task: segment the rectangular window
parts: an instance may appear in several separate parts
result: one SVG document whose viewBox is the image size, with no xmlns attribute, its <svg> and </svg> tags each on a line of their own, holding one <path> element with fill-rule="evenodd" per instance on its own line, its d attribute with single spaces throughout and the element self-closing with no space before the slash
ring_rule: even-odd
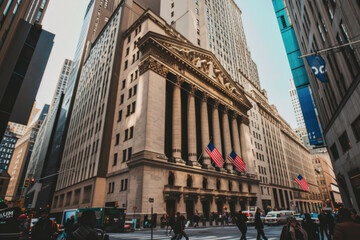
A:
<svg viewBox="0 0 360 240">
<path fill-rule="evenodd" d="M 126 128 L 125 133 L 124 141 L 127 141 L 129 138 L 129 134 L 128 136 L 129 132 L 129 129 L 127 129 Z"/>
<path fill-rule="evenodd" d="M 131 113 L 131 105 L 128 105 L 127 108 L 127 112 L 126 116 L 129 116 Z"/>
<path fill-rule="evenodd" d="M 124 180 L 121 180 L 121 187 L 120 191 L 123 191 L 124 189 Z"/>
<path fill-rule="evenodd" d="M 360 140 L 360 114 L 355 121 L 351 124 L 354 135 L 358 143 Z"/>
<path fill-rule="evenodd" d="M 85 187 L 84 188 L 84 192 L 83 199 L 82 203 L 90 203 L 91 197 L 92 186 L 90 185 Z"/>
<path fill-rule="evenodd" d="M 131 114 L 132 113 L 134 113 L 136 108 L 136 102 L 135 101 L 131 104 L 132 106 Z"/>
<path fill-rule="evenodd" d="M 196 25 L 199 25 L 199 21 L 200 20 L 196 19 Z"/>
<path fill-rule="evenodd" d="M 135 53 L 134 55 L 133 53 L 132 64 L 134 64 L 136 57 Z"/>
<path fill-rule="evenodd" d="M 283 25 L 283 28 L 286 28 L 287 26 L 286 19 L 285 21 L 285 17 L 286 16 L 282 15 L 280 17 L 282 25 Z"/>
<path fill-rule="evenodd" d="M 133 138 L 134 127 L 130 127 L 130 130 L 129 139 Z"/>
<path fill-rule="evenodd" d="M 131 158 L 132 152 L 132 148 L 130 148 L 132 147 L 128 148 L 128 160 L 127 158 L 128 162 Z"/>
<path fill-rule="evenodd" d="M 115 145 L 118 145 L 119 143 L 120 134 L 116 134 L 116 138 Z"/>
<path fill-rule="evenodd" d="M 171 17 L 174 17 L 174 11 L 171 12 Z"/>
<path fill-rule="evenodd" d="M 126 70 L 128 66 L 128 60 L 125 61 L 124 70 Z"/>
<path fill-rule="evenodd" d="M 124 191 L 128 190 L 127 189 L 128 179 L 125 179 L 124 184 Z"/>
<path fill-rule="evenodd" d="M 123 158 L 122 162 L 125 162 L 126 161 L 127 151 L 125 148 L 123 151 Z"/>
<path fill-rule="evenodd" d="M 197 39 L 197 42 L 200 47 L 200 39 Z"/>
<path fill-rule="evenodd" d="M 174 3 L 171 3 L 171 8 L 174 8 Z"/>
<path fill-rule="evenodd" d="M 131 40 L 131 36 L 128 36 L 128 42 L 129 44 Z"/>
<path fill-rule="evenodd" d="M 117 164 L 118 154 L 116 153 L 115 152 L 113 162 L 113 166 L 116 166 Z"/>
<path fill-rule="evenodd" d="M 128 99 L 132 97 L 132 88 L 130 88 L 129 91 L 128 95 Z"/>
<path fill-rule="evenodd" d="M 124 100 L 124 94 L 122 94 L 120 98 L 120 105 L 123 104 Z"/>
<path fill-rule="evenodd" d="M 133 95 L 136 95 L 137 91 L 137 85 L 135 85 L 133 89 Z"/>
<path fill-rule="evenodd" d="M 118 113 L 118 121 L 119 123 L 122 119 L 122 111 L 121 109 Z"/>
<path fill-rule="evenodd" d="M 122 89 L 121 87 L 122 91 L 126 86 L 126 80 L 125 78 L 122 82 Z"/>
<path fill-rule="evenodd" d="M 346 131 L 344 131 L 344 133 L 339 137 L 339 141 L 343 152 L 344 153 L 350 149 L 352 147 Z"/>
<path fill-rule="evenodd" d="M 130 55 L 129 54 L 129 46 L 126 50 L 126 56 Z"/>
</svg>

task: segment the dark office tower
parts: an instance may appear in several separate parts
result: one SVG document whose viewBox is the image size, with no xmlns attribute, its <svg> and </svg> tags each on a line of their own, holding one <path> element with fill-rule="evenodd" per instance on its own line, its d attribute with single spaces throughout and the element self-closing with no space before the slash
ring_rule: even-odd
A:
<svg viewBox="0 0 360 240">
<path fill-rule="evenodd" d="M 345 46 L 320 53 L 321 57 L 325 60 L 327 68 L 325 75 L 328 82 L 324 83 L 316 79 L 310 67 L 306 64 L 311 87 L 321 122 L 326 143 L 330 153 L 344 203 L 346 207 L 355 207 L 359 212 L 360 202 L 360 109 L 359 105 L 360 101 L 360 51 L 359 44 L 350 44 L 360 40 L 360 1 L 350 0 L 337 1 L 333 0 L 313 1 L 294 1 L 286 0 L 287 8 L 293 23 L 296 35 L 302 54 L 305 54 L 350 43 Z"/>
<path fill-rule="evenodd" d="M 0 138 L 2 138 L 8 122 L 9 121 L 22 124 L 26 124 L 29 117 L 50 52 L 52 48 L 54 35 L 42 29 L 40 24 L 42 20 L 48 1 L 44 0 L 23 1 L 19 0 L 8 0 L 6 1 L 0 1 Z"/>
</svg>

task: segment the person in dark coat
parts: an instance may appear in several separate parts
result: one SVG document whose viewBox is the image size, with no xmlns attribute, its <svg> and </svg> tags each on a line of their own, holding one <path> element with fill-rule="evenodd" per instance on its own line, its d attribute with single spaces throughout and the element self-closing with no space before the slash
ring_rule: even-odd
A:
<svg viewBox="0 0 360 240">
<path fill-rule="evenodd" d="M 175 224 L 174 232 L 176 235 L 170 240 L 179 240 L 183 237 L 185 237 L 186 240 L 190 240 L 189 239 L 187 235 L 184 231 L 185 227 L 185 222 L 186 220 L 184 216 L 181 216 L 179 212 L 177 212 L 177 216 Z"/>
<path fill-rule="evenodd" d="M 334 240 L 358 240 L 360 235 L 360 229 L 359 224 L 355 223 L 351 218 L 350 210 L 346 209 L 340 209 L 339 211 L 338 222 L 335 226 L 334 233 Z"/>
<path fill-rule="evenodd" d="M 57 230 L 57 227 L 55 223 L 49 219 L 49 212 L 45 209 L 39 211 L 41 215 L 38 221 L 33 228 L 31 234 L 32 239 L 37 240 L 47 240 L 52 239 L 52 237 Z"/>
<path fill-rule="evenodd" d="M 267 240 L 267 237 L 266 237 L 263 229 L 264 227 L 263 221 L 262 223 L 260 212 L 261 211 L 259 208 L 256 210 L 255 219 L 255 223 L 254 221 L 255 229 L 257 229 L 257 240 L 260 240 L 262 236 L 265 240 Z"/>
<path fill-rule="evenodd" d="M 305 231 L 306 231 L 308 238 L 308 239 L 315 240 L 319 240 L 319 232 L 317 224 L 312 220 L 310 214 L 307 213 L 303 216 L 305 217 L 302 223 L 302 226 Z"/>
<path fill-rule="evenodd" d="M 94 211 L 92 210 L 87 210 L 82 213 L 80 220 L 79 218 L 79 226 L 76 230 L 71 233 L 71 240 L 98 240 L 98 235 L 94 228 L 96 224 L 96 216 Z"/>
<path fill-rule="evenodd" d="M 350 210 L 351 218 L 354 222 L 360 224 L 360 216 L 358 215 L 357 214 L 356 210 L 352 208 Z"/>
<path fill-rule="evenodd" d="M 284 226 L 281 233 L 280 238 L 280 240 L 314 240 L 309 238 L 308 239 L 307 233 L 297 221 L 294 217 L 289 217 L 288 219 L 287 217 L 287 222 Z"/>
<path fill-rule="evenodd" d="M 324 240 L 324 232 L 326 236 L 328 236 L 328 232 L 327 228 L 328 224 L 327 222 L 327 218 L 323 210 L 321 210 L 321 212 L 318 216 L 319 221 L 320 223 L 319 228 L 320 226 L 320 232 L 321 240 Z"/>
<path fill-rule="evenodd" d="M 239 214 L 235 216 L 235 222 L 242 235 L 240 239 L 241 240 L 246 240 L 247 227 L 247 223 L 248 219 L 244 213 L 241 212 L 243 211 L 239 211 Z"/>
<path fill-rule="evenodd" d="M 330 240 L 331 240 L 334 232 L 335 224 L 335 219 L 331 213 L 330 212 L 326 212 L 327 224 L 328 232 L 327 239 Z"/>
</svg>

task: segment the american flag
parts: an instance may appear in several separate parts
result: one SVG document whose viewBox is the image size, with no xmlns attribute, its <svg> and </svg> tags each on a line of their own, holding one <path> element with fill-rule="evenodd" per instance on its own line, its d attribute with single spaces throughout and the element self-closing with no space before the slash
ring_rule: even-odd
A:
<svg viewBox="0 0 360 240">
<path fill-rule="evenodd" d="M 221 155 L 212 142 L 211 140 L 205 149 L 205 150 L 209 155 L 211 158 L 216 164 L 219 168 L 223 167 L 224 161 L 224 160 Z"/>
<path fill-rule="evenodd" d="M 227 159 L 234 164 L 237 169 L 241 172 L 242 172 L 246 171 L 246 167 L 245 164 L 241 158 L 233 151 L 232 151 L 228 157 Z"/>
<path fill-rule="evenodd" d="M 296 179 L 295 177 L 295 181 L 299 184 L 302 189 L 302 190 L 307 191 L 309 190 L 309 186 L 305 179 L 303 178 L 301 174 L 300 173 Z"/>
</svg>

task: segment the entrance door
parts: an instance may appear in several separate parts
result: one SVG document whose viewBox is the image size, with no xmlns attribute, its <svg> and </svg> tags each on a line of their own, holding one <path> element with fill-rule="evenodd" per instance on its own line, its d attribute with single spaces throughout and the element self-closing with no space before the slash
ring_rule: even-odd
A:
<svg viewBox="0 0 360 240">
<path fill-rule="evenodd" d="M 204 200 L 206 201 L 202 201 L 203 213 L 204 217 L 207 219 L 209 219 L 210 213 L 210 204 L 209 200 Z"/>
<path fill-rule="evenodd" d="M 229 206 L 230 204 L 230 211 L 231 213 L 235 213 L 236 212 L 235 207 L 236 202 L 234 201 L 230 201 Z"/>
<path fill-rule="evenodd" d="M 187 219 L 192 219 L 194 214 L 194 200 L 186 200 L 185 203 L 186 203 L 186 207 Z"/>
<path fill-rule="evenodd" d="M 217 201 L 217 212 L 220 213 L 218 214 L 223 213 L 223 202 L 224 201 L 221 200 Z"/>
<path fill-rule="evenodd" d="M 169 216 L 175 216 L 176 210 L 176 201 L 172 199 L 170 199 L 166 201 L 166 211 Z"/>
</svg>

